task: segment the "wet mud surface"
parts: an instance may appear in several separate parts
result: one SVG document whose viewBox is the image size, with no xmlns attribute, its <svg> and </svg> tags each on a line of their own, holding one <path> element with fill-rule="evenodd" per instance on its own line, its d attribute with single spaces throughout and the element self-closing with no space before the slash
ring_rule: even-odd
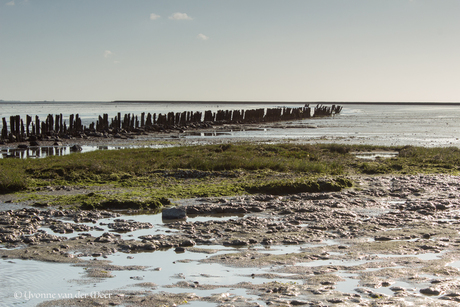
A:
<svg viewBox="0 0 460 307">
<path fill-rule="evenodd" d="M 200 281 L 184 274 L 173 281 L 162 285 L 162 291 L 152 291 L 158 288 L 157 281 L 139 276 L 138 288 L 146 290 L 109 290 L 98 296 L 45 301 L 40 306 L 91 306 L 95 305 L 156 306 L 193 305 L 202 306 L 451 306 L 460 302 L 460 238 L 458 234 L 460 227 L 460 177 L 443 175 L 355 177 L 356 186 L 341 192 L 325 193 L 305 193 L 280 196 L 262 195 L 221 198 L 205 198 L 179 201 L 179 206 L 187 213 L 188 219 L 164 221 L 162 232 L 154 231 L 157 226 L 144 220 L 129 219 L 117 212 L 24 208 L 0 212 L 0 254 L 2 262 L 20 259 L 72 264 L 86 269 L 81 281 L 96 283 L 124 271 L 147 272 L 162 270 L 154 263 L 136 262 L 135 255 L 150 256 L 168 251 L 184 255 L 179 261 L 190 266 L 217 264 L 245 277 L 245 281 L 215 284 L 211 276 L 201 276 Z M 112 261 L 118 254 L 133 258 L 133 262 L 120 266 Z M 198 260 L 188 255 L 201 255 Z"/>
</svg>

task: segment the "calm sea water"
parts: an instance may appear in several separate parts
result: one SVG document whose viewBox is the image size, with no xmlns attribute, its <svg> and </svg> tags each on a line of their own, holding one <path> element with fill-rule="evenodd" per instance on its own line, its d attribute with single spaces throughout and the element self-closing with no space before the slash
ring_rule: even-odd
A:
<svg viewBox="0 0 460 307">
<path fill-rule="evenodd" d="M 204 137 L 223 138 L 285 139 L 309 142 L 330 142 L 352 144 L 396 145 L 443 146 L 460 146 L 460 106 L 455 105 L 345 105 L 341 114 L 330 118 L 317 118 L 280 124 L 276 127 L 247 131 L 229 131 L 206 135 L 188 135 L 183 137 L 192 138 L 200 138 Z M 66 119 L 71 114 L 79 114 L 85 125 L 95 122 L 99 116 L 105 113 L 109 114 L 109 118 L 115 117 L 117 113 L 139 115 L 143 112 L 158 113 L 191 111 L 249 109 L 286 106 L 291 107 L 301 107 L 304 103 L 294 104 L 277 103 L 259 104 L 232 104 L 207 102 L 203 103 L 189 102 L 167 103 L 129 103 L 93 102 L 0 102 L 0 117 L 8 118 L 12 115 L 19 115 L 24 118 L 28 114 L 33 116 L 38 115 L 42 120 L 49 114 L 63 114 Z M 303 127 L 297 128 L 299 124 L 316 126 L 316 130 Z"/>
</svg>

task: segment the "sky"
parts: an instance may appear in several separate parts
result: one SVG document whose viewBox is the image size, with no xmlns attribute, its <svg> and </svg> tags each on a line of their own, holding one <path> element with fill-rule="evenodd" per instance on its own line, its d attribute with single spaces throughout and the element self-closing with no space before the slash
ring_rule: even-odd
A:
<svg viewBox="0 0 460 307">
<path fill-rule="evenodd" d="M 233 101 L 430 101 L 460 102 L 460 0 L 453 0 L 0 0 L 0 100 L 38 101 L 45 100 L 68 101 L 162 100 Z"/>
</svg>

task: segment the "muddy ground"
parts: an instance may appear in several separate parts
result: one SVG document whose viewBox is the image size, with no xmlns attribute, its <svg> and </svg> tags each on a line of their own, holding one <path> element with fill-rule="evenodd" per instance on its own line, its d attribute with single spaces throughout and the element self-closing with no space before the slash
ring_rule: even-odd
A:
<svg viewBox="0 0 460 307">
<path fill-rule="evenodd" d="M 267 195 L 196 199 L 182 206 L 189 216 L 220 214 L 239 215 L 233 219 L 198 222 L 179 220 L 166 224 L 174 231 L 169 234 L 152 234 L 125 240 L 116 231 L 129 232 L 139 228 L 148 229 L 153 226 L 149 223 L 118 219 L 115 212 L 25 208 L 0 212 L 0 255 L 4 261 L 15 258 L 70 263 L 85 267 L 89 278 L 111 278 L 112 273 L 120 270 L 145 269 L 137 266 L 114 266 L 103 257 L 115 253 L 154 253 L 160 250 L 173 249 L 177 251 L 203 252 L 202 248 L 211 245 L 240 248 L 240 253 L 223 254 L 207 250 L 208 256 L 202 262 L 219 263 L 230 267 L 244 267 L 255 282 L 226 285 L 224 288 L 245 289 L 252 298 L 227 294 L 199 297 L 193 290 L 219 288 L 213 285 L 182 280 L 166 287 L 183 289 L 180 294 L 125 291 L 124 295 L 118 290 L 111 295 L 44 302 L 39 306 L 90 306 L 97 305 L 150 306 L 172 306 L 194 301 L 212 302 L 217 306 L 261 306 L 262 301 L 266 306 L 449 306 L 460 304 L 460 272 L 454 263 L 460 259 L 460 215 L 460 177 L 443 175 L 356 177 L 354 187 L 341 192 L 325 193 L 305 193 L 281 196 Z M 302 245 L 300 252 L 282 254 L 262 252 L 272 246 Z M 97 220 L 109 217 L 115 218 L 113 225 L 106 225 L 111 231 L 94 236 L 86 232 L 102 227 Z M 359 281 L 357 288 L 342 292 L 336 285 L 348 278 Z M 273 267 L 269 274 L 258 276 L 250 269 L 260 267 Z M 11 196 L 2 196 L 2 202 L 11 202 L 9 206 L 22 206 Z M 70 238 L 55 235 L 56 233 L 78 234 Z M 274 282 L 258 283 L 258 278 L 270 279 Z M 46 193 L 65 193 L 65 189 Z M 387 288 L 386 294 L 379 292 L 379 288 Z M 322 260 L 323 265 L 308 265 Z M 282 282 L 287 277 L 297 282 Z M 47 232 L 40 229 L 45 227 L 51 230 Z M 89 221 L 95 226 L 86 226 Z M 77 193 L 70 189 L 67 193 Z"/>
</svg>

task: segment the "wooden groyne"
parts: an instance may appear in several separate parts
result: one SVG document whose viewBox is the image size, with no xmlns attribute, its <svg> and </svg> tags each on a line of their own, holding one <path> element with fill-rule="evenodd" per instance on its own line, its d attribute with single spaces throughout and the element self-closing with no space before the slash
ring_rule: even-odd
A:
<svg viewBox="0 0 460 307">
<path fill-rule="evenodd" d="M 91 123 L 88 127 L 83 125 L 79 114 L 70 115 L 67 123 L 62 114 L 55 115 L 49 114 L 43 122 L 38 116 L 26 116 L 25 121 L 18 115 L 9 117 L 9 124 L 6 118 L 2 118 L 1 142 L 10 142 L 33 141 L 48 137 L 81 137 L 85 135 L 100 136 L 104 133 L 115 134 L 123 132 L 160 132 L 170 130 L 184 130 L 190 128 L 209 128 L 213 125 L 234 124 L 263 123 L 304 119 L 314 117 L 332 116 L 341 112 L 342 107 L 334 105 L 330 106 L 318 105 L 313 109 L 307 105 L 303 107 L 295 108 L 264 108 L 244 110 L 220 110 L 216 112 L 208 111 L 203 112 L 199 111 L 171 112 L 165 114 L 143 113 L 139 115 L 118 113 L 114 118 L 109 119 L 108 113 L 99 116 L 97 122 Z"/>
</svg>

